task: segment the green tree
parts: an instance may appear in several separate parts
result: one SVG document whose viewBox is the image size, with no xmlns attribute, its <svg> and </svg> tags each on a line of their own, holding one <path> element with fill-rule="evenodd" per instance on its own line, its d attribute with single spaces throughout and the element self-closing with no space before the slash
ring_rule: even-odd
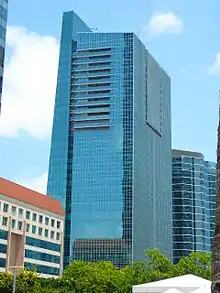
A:
<svg viewBox="0 0 220 293">
<path fill-rule="evenodd" d="M 199 276 L 206 279 L 211 280 L 211 262 L 212 258 L 211 257 L 211 253 L 205 252 L 192 252 L 189 256 L 181 258 L 177 265 L 176 266 L 176 275 L 193 274 Z"/>
<path fill-rule="evenodd" d="M 127 266 L 121 269 L 117 269 L 111 262 L 101 261 L 103 262 L 91 262 L 75 261 L 72 263 L 64 270 L 62 278 L 54 279 L 55 278 L 47 279 L 39 278 L 39 276 L 35 270 L 30 271 L 24 270 L 17 277 L 16 293 L 101 293 L 132 293 L 132 286 L 186 274 L 193 274 L 207 279 L 211 279 L 211 253 L 199 253 L 193 252 L 187 257 L 182 258 L 175 266 L 172 262 L 157 249 L 153 249 L 149 250 L 146 250 L 145 254 L 146 258 L 144 262 L 137 262 L 130 266 Z M 10 293 L 11 292 L 13 280 L 13 274 L 2 273 L 0 276 L 0 292 Z"/>
<path fill-rule="evenodd" d="M 132 292 L 132 286 L 135 285 L 145 283 L 149 281 L 148 279 L 148 275 L 146 265 L 146 263 L 141 261 L 140 262 L 136 262 L 131 266 L 127 266 L 123 268 L 119 271 L 118 276 L 117 287 L 118 293 L 128 293 Z"/>
<path fill-rule="evenodd" d="M 32 271 L 26 270 L 21 270 L 21 272 L 17 275 L 16 282 L 16 293 L 26 293 L 33 292 L 39 288 L 38 275 L 35 270 L 30 270 Z M 11 273 L 1 273 L 0 276 L 0 287 L 1 291 L 3 288 L 5 292 L 10 292 L 12 291 L 13 281 L 13 274 Z"/>
<path fill-rule="evenodd" d="M 176 270 L 175 265 L 173 265 L 171 261 L 157 249 L 151 249 L 145 251 L 146 260 L 146 264 L 148 275 L 148 280 L 151 281 L 155 281 L 163 279 L 170 278 L 176 275 Z"/>
<path fill-rule="evenodd" d="M 116 292 L 117 286 L 117 270 L 111 262 L 93 262 L 95 263 L 79 261 L 74 261 L 67 267 L 63 274 L 62 281 L 65 285 L 72 289 L 74 289 L 76 293 L 80 292 L 81 293 L 85 292 L 88 293 L 111 293 Z"/>
<path fill-rule="evenodd" d="M 13 282 L 13 275 L 8 273 L 0 273 L 0 289 L 1 291 L 6 293 L 7 292 L 11 292 L 11 290 Z"/>
</svg>

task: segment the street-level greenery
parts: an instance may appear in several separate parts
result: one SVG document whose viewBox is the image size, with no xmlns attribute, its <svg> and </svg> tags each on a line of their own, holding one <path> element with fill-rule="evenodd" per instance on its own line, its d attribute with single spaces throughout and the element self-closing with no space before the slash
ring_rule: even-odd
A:
<svg viewBox="0 0 220 293">
<path fill-rule="evenodd" d="M 132 293 L 132 285 L 140 284 L 168 278 L 188 274 L 192 274 L 211 280 L 211 253 L 199 253 L 193 252 L 187 257 L 183 258 L 175 265 L 170 262 L 166 256 L 165 256 L 156 249 L 146 250 L 146 262 L 136 262 L 131 266 L 127 266 L 119 270 L 110 262 L 103 261 L 91 263 L 92 262 L 75 261 L 70 264 L 63 272 L 62 278 L 58 279 L 45 279 L 39 278 L 38 274 L 34 271 L 23 271 L 18 275 L 17 280 L 16 293 Z M 0 275 L 0 293 L 6 293 L 11 292 L 13 280 L 12 274 L 2 273 Z"/>
</svg>

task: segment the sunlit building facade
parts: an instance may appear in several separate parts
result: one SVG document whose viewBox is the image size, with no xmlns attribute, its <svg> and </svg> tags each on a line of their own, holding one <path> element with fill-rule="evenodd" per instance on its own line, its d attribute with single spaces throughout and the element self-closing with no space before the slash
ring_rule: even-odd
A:
<svg viewBox="0 0 220 293">
<path fill-rule="evenodd" d="M 60 203 L 49 197 L 19 185 L 6 179 L 0 178 L 0 272 L 15 272 L 19 273 L 23 268 L 32 269 L 34 266 L 41 277 L 60 277 L 62 273 L 63 239 L 63 227 L 64 213 Z"/>
<path fill-rule="evenodd" d="M 94 261 L 101 260 L 110 260 L 119 267 L 144 259 L 144 249 L 156 247 L 172 259 L 172 171 L 170 97 L 170 79 L 141 42 L 133 33 L 93 33 L 85 23 L 73 12 L 65 12 L 63 18 L 58 76 L 53 125 L 47 193 L 60 201 L 65 211 L 64 254 L 64 266 L 74 259 Z"/>
<path fill-rule="evenodd" d="M 173 150 L 172 167 L 173 208 L 173 257 L 174 263 L 178 262 L 181 257 L 188 256 L 192 251 L 196 251 L 200 252 L 205 251 L 210 251 L 214 231 L 215 219 L 216 181 L 216 163 L 205 161 L 204 156 L 200 153 L 182 150 Z"/>
</svg>

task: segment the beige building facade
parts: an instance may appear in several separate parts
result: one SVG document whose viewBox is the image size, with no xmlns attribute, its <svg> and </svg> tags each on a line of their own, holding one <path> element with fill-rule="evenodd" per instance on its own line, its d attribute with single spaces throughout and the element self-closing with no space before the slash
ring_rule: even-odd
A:
<svg viewBox="0 0 220 293">
<path fill-rule="evenodd" d="M 33 191 L 4 179 L 0 178 L 0 272 L 11 271 L 18 271 L 23 267 L 31 269 L 35 267 L 41 277 L 59 277 L 62 273 L 63 238 L 64 213 L 59 202 L 49 197 Z"/>
</svg>

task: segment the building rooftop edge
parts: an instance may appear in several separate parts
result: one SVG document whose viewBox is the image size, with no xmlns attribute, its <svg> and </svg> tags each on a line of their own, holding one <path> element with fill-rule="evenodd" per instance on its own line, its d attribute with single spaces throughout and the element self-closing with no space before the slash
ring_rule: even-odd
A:
<svg viewBox="0 0 220 293">
<path fill-rule="evenodd" d="M 204 159 L 204 155 L 202 153 L 193 151 L 178 149 L 172 149 L 172 155 L 175 156 L 185 156 L 196 157 Z"/>
<path fill-rule="evenodd" d="M 7 197 L 15 199 L 19 201 L 24 202 L 33 206 L 35 206 L 43 210 L 47 211 L 64 216 L 64 211 L 59 201 L 51 197 L 38 192 L 31 189 L 23 186 L 17 183 L 11 181 L 7 179 L 0 177 L 0 194 L 1 194 Z"/>
</svg>

